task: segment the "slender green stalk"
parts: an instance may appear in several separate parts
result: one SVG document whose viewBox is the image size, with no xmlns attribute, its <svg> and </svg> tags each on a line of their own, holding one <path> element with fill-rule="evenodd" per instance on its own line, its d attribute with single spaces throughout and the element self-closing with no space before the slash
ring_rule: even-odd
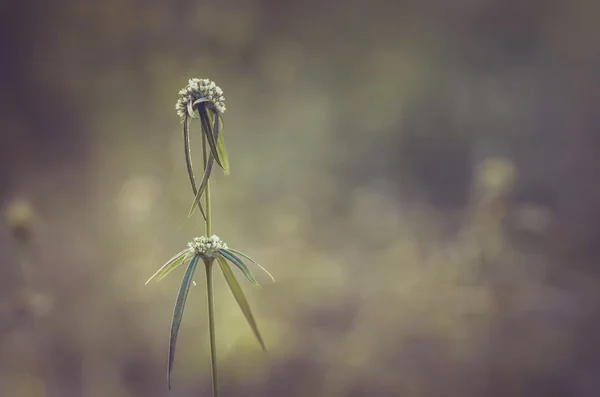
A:
<svg viewBox="0 0 600 397">
<path fill-rule="evenodd" d="M 214 309 L 214 299 L 212 273 L 212 267 L 214 260 L 205 261 L 206 269 L 207 301 L 208 308 L 209 336 L 211 355 L 211 367 L 212 379 L 213 397 L 219 397 L 218 371 L 217 362 L 215 328 Z M 211 236 L 211 213 L 210 190 L 210 180 L 207 183 L 204 200 L 205 202 L 205 210 L 206 220 L 205 224 L 207 237 Z M 208 160 L 207 141 L 206 134 L 202 134 L 202 142 L 204 166 L 205 171 L 208 164 Z M 209 134 L 213 133 L 211 128 Z"/>
<path fill-rule="evenodd" d="M 212 277 L 213 259 L 205 263 L 206 267 L 207 302 L 208 306 L 209 329 L 209 333 L 211 356 L 211 365 L 212 381 L 213 397 L 219 397 L 218 371 L 217 366 L 216 346 L 214 312 L 214 298 Z"/>
<path fill-rule="evenodd" d="M 213 393 L 213 397 L 219 397 L 218 375 L 216 349 L 215 325 L 214 314 L 214 298 L 212 276 L 212 270 L 213 260 L 205 261 L 206 273 L 207 297 L 209 328 L 209 338 L 211 354 L 211 366 Z M 184 146 L 187 170 L 194 196 L 198 194 L 198 188 L 195 181 L 191 159 L 191 151 L 188 122 L 188 116 L 184 121 Z M 205 218 L 206 237 L 211 236 L 211 212 L 210 189 L 210 181 L 208 181 L 204 195 L 204 202 L 205 208 L 203 214 Z M 203 162 L 204 170 L 208 167 L 208 155 L 206 134 L 202 133 Z M 199 201 L 198 206 L 202 211 L 202 207 Z M 212 134 L 212 130 L 207 132 Z"/>
<path fill-rule="evenodd" d="M 209 237 L 211 236 L 211 217 L 210 184 L 210 179 L 207 183 L 206 188 L 204 200 L 205 200 L 205 207 L 206 223 L 205 221 L 206 229 L 206 236 Z M 204 167 L 205 171 L 208 166 L 207 140 L 205 134 L 202 134 L 202 141 L 203 153 Z M 212 130 L 208 132 L 212 134 Z"/>
</svg>

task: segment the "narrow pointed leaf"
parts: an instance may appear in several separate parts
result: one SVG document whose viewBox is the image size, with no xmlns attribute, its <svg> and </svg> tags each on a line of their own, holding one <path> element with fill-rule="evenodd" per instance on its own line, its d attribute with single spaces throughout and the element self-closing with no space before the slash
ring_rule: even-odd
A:
<svg viewBox="0 0 600 397">
<path fill-rule="evenodd" d="M 250 307 L 241 287 L 226 260 L 222 257 L 216 257 L 224 277 L 232 293 L 244 315 L 254 334 L 261 346 L 264 352 L 267 350 L 253 315 Z"/>
<path fill-rule="evenodd" d="M 200 256 L 195 256 L 191 261 L 184 275 L 179 291 L 174 310 L 170 335 L 168 366 L 168 373 L 167 375 L 168 385 L 169 390 L 171 386 L 171 374 L 174 362 L 177 339 L 189 290 L 191 286 L 194 273 Z"/>
<path fill-rule="evenodd" d="M 185 254 L 187 250 L 188 249 L 185 249 L 180 252 L 167 261 L 161 268 L 146 281 L 145 285 L 146 285 L 153 279 L 161 274 L 168 268 L 175 263 L 179 263 L 180 264 L 183 262 Z"/>
<path fill-rule="evenodd" d="M 256 280 L 251 272 L 243 261 L 237 256 L 232 252 L 226 249 L 218 249 L 218 251 L 224 258 L 228 260 L 237 267 L 241 270 L 251 284 L 255 286 L 260 288 L 260 284 Z"/>
<path fill-rule="evenodd" d="M 222 129 L 222 125 L 221 123 L 222 119 L 220 114 L 218 114 L 218 117 L 214 118 L 214 129 L 219 132 L 217 142 L 217 149 L 219 157 L 223 164 L 223 168 L 225 175 L 229 175 L 230 171 L 228 156 L 225 145 L 224 141 L 223 134 L 220 133 Z"/>
<path fill-rule="evenodd" d="M 198 108 L 204 132 L 211 151 L 218 165 L 222 168 L 224 168 L 223 164 L 219 156 L 216 144 L 216 140 L 218 137 L 218 130 L 214 131 L 212 126 L 205 106 L 202 106 Z"/>
<path fill-rule="evenodd" d="M 232 252 L 245 258 L 249 260 L 259 267 L 262 270 L 270 277 L 273 282 L 275 281 L 275 280 L 271 273 L 263 267 L 256 261 L 247 255 L 241 252 L 234 249 L 228 248 L 228 251 Z"/>
<path fill-rule="evenodd" d="M 179 259 L 174 262 L 160 273 L 157 278 L 157 282 L 163 280 L 167 276 L 174 270 L 183 264 L 189 259 L 192 254 L 184 254 L 181 259 Z"/>
<path fill-rule="evenodd" d="M 216 113 L 220 121 L 219 126 L 220 126 L 219 133 L 224 129 L 224 120 L 221 113 L 217 112 Z"/>
<path fill-rule="evenodd" d="M 186 163 L 188 173 L 191 185 L 194 195 L 198 195 L 198 191 L 195 180 L 195 175 L 193 169 L 191 157 L 191 150 L 189 134 L 189 120 L 187 114 L 184 118 L 184 144 Z M 196 204 L 197 204 L 204 219 L 206 222 L 206 214 L 199 199 Z"/>
<path fill-rule="evenodd" d="M 189 212 L 188 217 L 192 216 L 194 212 L 196 207 L 200 208 L 202 212 L 204 218 L 206 221 L 206 217 L 201 204 L 201 199 L 203 194 L 206 189 L 212 170 L 214 162 L 214 158 L 212 154 L 213 153 L 209 153 L 207 166 L 205 170 L 204 174 L 199 187 L 198 187 L 194 201 L 191 207 Z"/>
</svg>

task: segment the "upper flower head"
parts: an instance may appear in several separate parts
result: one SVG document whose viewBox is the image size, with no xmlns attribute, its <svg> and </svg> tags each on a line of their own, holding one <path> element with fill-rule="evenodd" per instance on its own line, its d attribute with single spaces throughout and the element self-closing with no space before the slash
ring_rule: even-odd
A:
<svg viewBox="0 0 600 397">
<path fill-rule="evenodd" d="M 227 244 L 222 241 L 218 236 L 212 235 L 211 237 L 207 237 L 203 236 L 194 238 L 193 241 L 188 243 L 189 251 L 194 254 L 199 255 L 212 256 L 214 252 L 220 249 L 228 249 Z"/>
<path fill-rule="evenodd" d="M 175 106 L 178 115 L 183 119 L 188 111 L 188 105 L 193 104 L 197 99 L 206 98 L 211 102 L 219 113 L 223 113 L 226 109 L 224 102 L 225 100 L 222 89 L 209 79 L 204 79 L 192 78 L 186 87 L 179 91 L 179 98 Z"/>
</svg>

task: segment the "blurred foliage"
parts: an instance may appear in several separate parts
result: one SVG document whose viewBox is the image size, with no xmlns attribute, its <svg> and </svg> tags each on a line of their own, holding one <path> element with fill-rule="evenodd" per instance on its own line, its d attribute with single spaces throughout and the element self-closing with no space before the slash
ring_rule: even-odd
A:
<svg viewBox="0 0 600 397">
<path fill-rule="evenodd" d="M 231 176 L 214 176 L 214 232 L 270 269 L 277 281 L 256 291 L 243 284 L 270 352 L 264 356 L 222 280 L 216 279 L 216 315 L 223 396 L 597 396 L 600 392 L 599 285 L 600 187 L 598 87 L 598 3 L 585 1 L 345 1 L 278 2 L 269 0 L 207 2 L 26 0 L 0 1 L 0 39 L 4 61 L 0 63 L 0 201 L 8 217 L 0 237 L 0 396 L 191 396 L 207 393 L 211 384 L 208 351 L 202 283 L 192 289 L 180 335 L 174 390 L 167 394 L 164 372 L 172 296 L 180 281 L 174 276 L 155 286 L 143 287 L 148 275 L 186 241 L 202 233 L 199 213 L 188 219 L 183 215 L 190 205 L 179 120 L 174 109 L 178 91 L 192 77 L 209 77 L 223 88 L 227 102 L 224 133 L 231 161 Z M 14 236 L 13 198 L 24 197 L 35 213 L 26 258 Z M 24 259 L 34 271 L 23 278 Z"/>
</svg>

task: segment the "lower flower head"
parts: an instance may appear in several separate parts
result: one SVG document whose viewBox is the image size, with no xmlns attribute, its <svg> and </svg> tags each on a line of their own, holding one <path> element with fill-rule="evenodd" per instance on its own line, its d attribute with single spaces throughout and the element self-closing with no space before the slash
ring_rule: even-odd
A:
<svg viewBox="0 0 600 397">
<path fill-rule="evenodd" d="M 222 241 L 217 235 L 213 235 L 210 237 L 203 236 L 194 238 L 193 241 L 188 243 L 188 250 L 192 253 L 196 255 L 213 256 L 214 252 L 220 249 L 228 249 L 227 244 Z"/>
<path fill-rule="evenodd" d="M 184 118 L 188 111 L 188 105 L 192 104 L 199 99 L 204 98 L 208 99 L 214 106 L 219 113 L 223 113 L 226 109 L 224 102 L 225 100 L 222 89 L 209 79 L 204 79 L 192 78 L 186 87 L 179 91 L 179 98 L 175 107 L 178 115 L 182 118 Z"/>
</svg>

